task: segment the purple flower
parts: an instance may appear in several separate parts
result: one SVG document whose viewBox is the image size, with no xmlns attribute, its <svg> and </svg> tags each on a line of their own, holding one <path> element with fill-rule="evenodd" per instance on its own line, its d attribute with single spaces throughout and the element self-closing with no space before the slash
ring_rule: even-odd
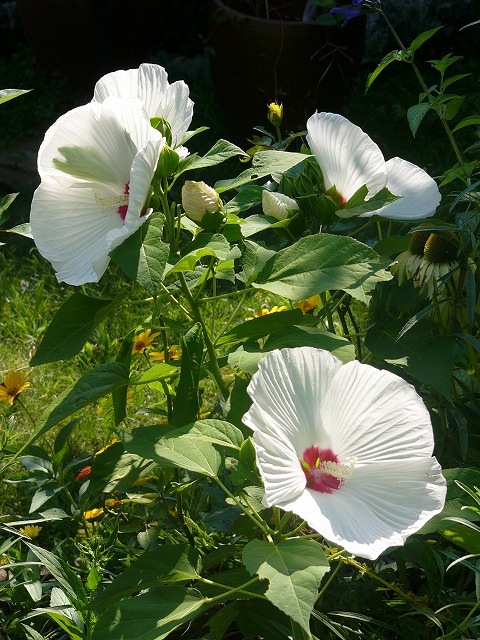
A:
<svg viewBox="0 0 480 640">
<path fill-rule="evenodd" d="M 350 7 L 346 8 L 337 7 L 330 10 L 331 14 L 345 14 L 345 19 L 341 26 L 346 25 L 350 19 L 357 17 L 371 10 L 380 10 L 380 0 L 352 0 Z"/>
</svg>

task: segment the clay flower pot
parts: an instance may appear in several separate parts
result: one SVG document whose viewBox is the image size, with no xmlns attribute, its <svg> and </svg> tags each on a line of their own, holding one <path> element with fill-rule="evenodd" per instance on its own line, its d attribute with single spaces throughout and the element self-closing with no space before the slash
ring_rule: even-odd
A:
<svg viewBox="0 0 480 640">
<path fill-rule="evenodd" d="M 209 38 L 211 74 L 219 108 L 231 135 L 239 142 L 252 135 L 252 126 L 266 124 L 267 104 L 274 100 L 284 105 L 284 127 L 291 130 L 302 130 L 309 116 L 316 110 L 342 112 L 353 81 L 359 68 L 364 44 L 365 22 L 364 18 L 353 21 L 344 27 L 328 27 L 292 19 L 292 12 L 284 20 L 280 12 L 272 12 L 270 19 L 250 15 L 241 10 L 247 6 L 239 0 L 211 0 L 210 9 Z"/>
</svg>

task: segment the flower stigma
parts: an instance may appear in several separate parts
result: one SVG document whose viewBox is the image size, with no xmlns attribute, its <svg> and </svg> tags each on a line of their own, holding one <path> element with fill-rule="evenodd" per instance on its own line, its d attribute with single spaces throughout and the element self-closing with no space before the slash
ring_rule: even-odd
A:
<svg viewBox="0 0 480 640">
<path fill-rule="evenodd" d="M 346 481 L 352 477 L 355 461 L 352 457 L 347 464 L 341 464 L 336 455 L 331 449 L 320 449 L 316 446 L 311 446 L 304 451 L 303 457 L 300 461 L 303 470 L 307 481 L 307 488 L 324 493 L 331 493 L 335 490 L 340 488 Z"/>
</svg>

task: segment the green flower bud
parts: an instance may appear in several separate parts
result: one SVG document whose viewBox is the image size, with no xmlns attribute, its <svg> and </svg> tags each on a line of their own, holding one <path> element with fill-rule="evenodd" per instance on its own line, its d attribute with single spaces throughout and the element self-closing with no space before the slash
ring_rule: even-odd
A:
<svg viewBox="0 0 480 640">
<path fill-rule="evenodd" d="M 174 174 L 178 164 L 179 160 L 179 154 L 175 150 L 168 146 L 168 144 L 164 144 L 164 146 L 161 152 L 158 162 L 156 172 L 157 177 L 168 177 Z"/>
<path fill-rule="evenodd" d="M 283 104 L 279 104 L 275 102 L 273 102 L 268 105 L 268 111 L 267 116 L 270 123 L 276 127 L 280 126 L 282 122 L 283 118 Z"/>
</svg>

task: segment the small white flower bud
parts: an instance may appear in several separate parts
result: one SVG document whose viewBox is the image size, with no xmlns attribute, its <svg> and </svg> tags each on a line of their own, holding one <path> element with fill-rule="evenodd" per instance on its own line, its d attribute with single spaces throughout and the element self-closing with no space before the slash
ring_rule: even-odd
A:
<svg viewBox="0 0 480 640">
<path fill-rule="evenodd" d="M 182 189 L 182 205 L 188 217 L 192 220 L 197 223 L 201 222 L 206 212 L 214 213 L 221 208 L 221 200 L 217 192 L 203 181 L 186 181 Z"/>
<path fill-rule="evenodd" d="M 286 219 L 291 211 L 295 211 L 299 209 L 297 202 L 293 199 L 281 193 L 269 191 L 265 189 L 262 194 L 262 206 L 264 214 L 275 218 L 278 220 L 282 220 Z"/>
</svg>

